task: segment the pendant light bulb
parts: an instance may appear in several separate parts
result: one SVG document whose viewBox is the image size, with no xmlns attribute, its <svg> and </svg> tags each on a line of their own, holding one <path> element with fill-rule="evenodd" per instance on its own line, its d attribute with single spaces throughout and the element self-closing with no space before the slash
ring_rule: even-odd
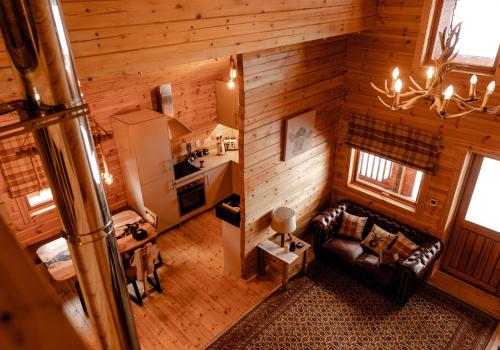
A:
<svg viewBox="0 0 500 350">
<path fill-rule="evenodd" d="M 234 89 L 236 85 L 234 80 L 232 79 L 230 79 L 227 84 L 228 88 L 232 90 L 233 89 Z"/>
<path fill-rule="evenodd" d="M 103 177 L 104 181 L 107 185 L 111 185 L 113 182 L 113 177 L 111 173 L 107 172 L 105 172 L 104 174 L 103 172 Z"/>
</svg>

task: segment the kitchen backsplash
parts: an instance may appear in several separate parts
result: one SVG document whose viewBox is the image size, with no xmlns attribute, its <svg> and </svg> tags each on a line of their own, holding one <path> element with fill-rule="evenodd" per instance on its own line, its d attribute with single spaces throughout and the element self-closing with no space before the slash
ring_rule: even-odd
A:
<svg viewBox="0 0 500 350">
<path fill-rule="evenodd" d="M 216 143 L 216 137 L 221 135 L 224 137 L 234 137 L 238 138 L 238 130 L 230 128 L 220 124 L 216 124 L 214 128 L 210 131 L 193 129 L 193 133 L 184 136 L 176 139 L 171 140 L 174 163 L 184 160 L 186 155 L 186 142 L 191 142 L 193 151 L 207 147 L 209 148 L 210 154 L 217 154 Z M 196 147 L 196 140 L 200 140 L 200 147 Z"/>
</svg>

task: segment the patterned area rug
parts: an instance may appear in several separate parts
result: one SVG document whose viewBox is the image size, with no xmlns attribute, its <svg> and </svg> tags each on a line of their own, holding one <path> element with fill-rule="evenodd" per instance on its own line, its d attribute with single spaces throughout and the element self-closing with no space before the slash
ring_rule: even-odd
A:
<svg viewBox="0 0 500 350">
<path fill-rule="evenodd" d="M 384 349 L 409 349 L 484 349 L 495 329 L 497 320 L 470 306 L 426 284 L 422 285 L 420 289 L 403 308 L 397 305 L 343 272 L 318 263 L 311 269 L 309 276 L 296 279 L 291 282 L 289 290 L 285 293 L 278 291 L 263 302 L 214 342 L 208 349 Z"/>
</svg>

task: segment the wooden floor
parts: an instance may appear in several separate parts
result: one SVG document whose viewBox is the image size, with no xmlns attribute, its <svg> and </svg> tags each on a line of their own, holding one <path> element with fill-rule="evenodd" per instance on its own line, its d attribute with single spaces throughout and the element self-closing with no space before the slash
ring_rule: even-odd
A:
<svg viewBox="0 0 500 350">
<path fill-rule="evenodd" d="M 265 298 L 280 285 L 279 276 L 271 272 L 247 282 L 241 279 L 233 277 L 223 270 L 222 225 L 220 220 L 215 217 L 213 211 L 208 211 L 188 221 L 180 226 L 160 236 L 158 243 L 165 265 L 158 270 L 163 290 L 161 294 L 153 293 L 146 299 L 143 308 L 133 304 L 133 309 L 142 349 L 198 349 L 203 348 Z M 96 341 L 91 329 L 89 320 L 85 317 L 71 282 L 55 284 L 57 290 L 64 300 L 63 309 L 91 348 L 95 348 Z"/>
</svg>

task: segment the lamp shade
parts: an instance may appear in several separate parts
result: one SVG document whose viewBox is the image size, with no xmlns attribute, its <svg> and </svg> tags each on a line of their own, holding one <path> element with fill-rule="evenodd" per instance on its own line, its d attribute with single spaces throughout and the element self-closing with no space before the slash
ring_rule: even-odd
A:
<svg viewBox="0 0 500 350">
<path fill-rule="evenodd" d="M 272 211 L 271 216 L 271 228 L 275 231 L 279 233 L 293 233 L 296 229 L 296 221 L 295 212 L 291 208 L 285 207 L 280 207 Z"/>
</svg>

